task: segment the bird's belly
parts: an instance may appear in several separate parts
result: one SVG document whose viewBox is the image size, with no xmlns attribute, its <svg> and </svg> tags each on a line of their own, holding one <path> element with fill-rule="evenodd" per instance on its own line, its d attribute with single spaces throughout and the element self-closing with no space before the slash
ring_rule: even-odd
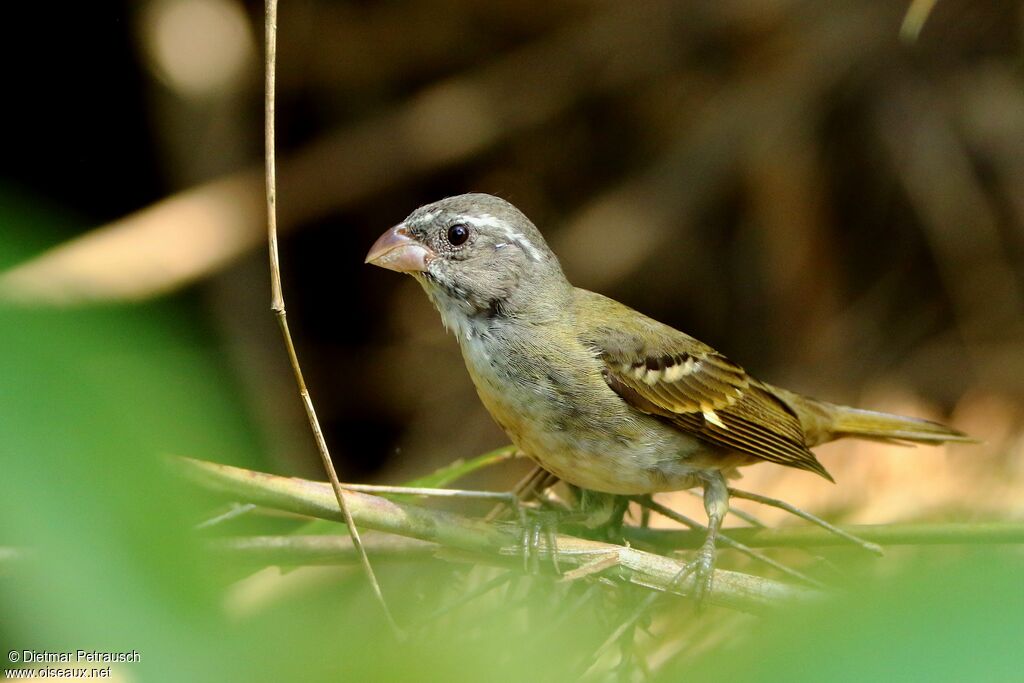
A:
<svg viewBox="0 0 1024 683">
<path fill-rule="evenodd" d="M 617 494 L 636 495 L 689 488 L 700 482 L 700 471 L 686 465 L 684 460 L 677 458 L 665 458 L 664 454 L 652 453 L 641 443 L 632 444 L 625 441 L 594 438 L 583 439 L 527 430 L 517 438 L 510 433 L 517 445 L 547 470 L 567 482 L 586 489 Z"/>
<path fill-rule="evenodd" d="M 490 367 L 468 363 L 472 377 L 482 401 L 492 416 L 517 446 L 547 470 L 573 485 L 601 492 L 634 495 L 689 488 L 699 483 L 701 473 L 720 468 L 706 465 L 715 459 L 707 457 L 714 448 L 651 417 L 636 412 L 603 386 L 591 396 L 568 395 L 548 371 L 531 376 L 528 381 L 511 381 L 507 374 L 500 375 Z"/>
</svg>

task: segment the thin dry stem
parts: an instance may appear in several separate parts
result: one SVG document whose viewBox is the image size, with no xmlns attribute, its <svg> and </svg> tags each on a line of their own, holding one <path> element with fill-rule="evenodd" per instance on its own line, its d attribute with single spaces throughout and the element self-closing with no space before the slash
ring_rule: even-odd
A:
<svg viewBox="0 0 1024 683">
<path fill-rule="evenodd" d="M 338 535 L 316 535 L 312 536 L 255 536 L 216 538 L 208 540 L 207 547 L 211 550 L 256 565 L 300 566 L 313 565 L 344 565 L 360 562 L 359 555 L 349 537 Z M 371 548 L 377 560 L 414 561 L 433 556 L 439 548 L 436 544 L 392 535 L 378 534 L 367 534 L 364 540 L 364 548 Z"/>
<path fill-rule="evenodd" d="M 387 605 L 381 589 L 362 543 L 356 524 L 348 508 L 299 363 L 288 325 L 280 272 L 277 228 L 276 191 L 275 122 L 277 0 L 266 0 L 265 41 L 266 52 L 265 75 L 265 164 L 268 237 L 272 295 L 271 307 L 279 324 L 302 401 L 322 460 L 341 512 L 364 571 L 391 627 L 398 636 L 403 635 Z"/>
<path fill-rule="evenodd" d="M 787 575 L 802 581 L 812 586 L 823 587 L 822 583 L 810 577 L 803 573 L 788 567 L 738 541 L 734 540 L 728 533 L 719 533 L 718 540 L 721 544 L 734 549 L 754 559 L 762 562 L 782 572 Z M 707 532 L 706 526 L 651 499 L 636 499 L 639 504 L 652 510 L 667 518 L 687 526 L 697 531 Z"/>
<path fill-rule="evenodd" d="M 880 556 L 884 554 L 882 548 L 876 544 L 858 537 L 810 513 L 781 500 L 730 487 L 728 490 L 731 497 L 745 499 L 771 507 L 776 507 L 818 526 L 841 538 L 870 552 Z"/>
<path fill-rule="evenodd" d="M 999 521 L 995 522 L 970 522 L 916 523 L 848 526 L 844 529 L 860 538 L 884 546 L 967 545 L 1024 545 L 1024 523 Z M 776 528 L 731 528 L 727 531 L 732 538 L 754 548 L 812 548 L 853 546 L 845 539 L 829 531 L 809 526 Z M 632 542 L 665 550 L 698 548 L 703 541 L 704 534 L 694 530 L 644 529 L 630 527 L 625 530 L 627 539 Z"/>
</svg>

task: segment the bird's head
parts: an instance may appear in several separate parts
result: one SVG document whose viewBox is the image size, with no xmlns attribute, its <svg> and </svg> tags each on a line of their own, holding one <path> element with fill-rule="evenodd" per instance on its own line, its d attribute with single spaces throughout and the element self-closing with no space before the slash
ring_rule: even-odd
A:
<svg viewBox="0 0 1024 683">
<path fill-rule="evenodd" d="M 367 263 L 413 275 L 422 285 L 448 324 L 459 323 L 459 317 L 544 315 L 552 313 L 571 289 L 564 277 L 557 259 L 531 221 L 510 203 L 488 194 L 463 194 L 423 206 L 413 212 L 401 223 L 383 234 L 372 246 L 366 258 Z"/>
</svg>

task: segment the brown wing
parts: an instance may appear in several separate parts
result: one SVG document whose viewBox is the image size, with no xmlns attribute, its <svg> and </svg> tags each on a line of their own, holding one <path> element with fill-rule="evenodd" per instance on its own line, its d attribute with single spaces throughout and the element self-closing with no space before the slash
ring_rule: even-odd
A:
<svg viewBox="0 0 1024 683">
<path fill-rule="evenodd" d="M 771 462 L 815 472 L 832 481 L 831 477 L 806 446 L 804 433 L 797 416 L 786 404 L 763 385 L 749 377 L 741 367 L 701 342 L 606 298 L 583 291 L 590 304 L 579 309 L 589 311 L 588 317 L 582 320 L 587 342 L 605 362 L 604 377 L 609 386 L 638 410 L 663 417 L 674 425 L 713 444 L 743 452 Z"/>
</svg>

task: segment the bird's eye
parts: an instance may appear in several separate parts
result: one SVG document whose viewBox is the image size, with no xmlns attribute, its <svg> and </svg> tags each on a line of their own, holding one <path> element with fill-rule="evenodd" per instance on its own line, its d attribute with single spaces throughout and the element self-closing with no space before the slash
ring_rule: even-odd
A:
<svg viewBox="0 0 1024 683">
<path fill-rule="evenodd" d="M 448 230 L 447 235 L 448 242 L 454 246 L 459 246 L 466 242 L 470 233 L 468 226 L 461 224 L 452 225 Z"/>
</svg>

